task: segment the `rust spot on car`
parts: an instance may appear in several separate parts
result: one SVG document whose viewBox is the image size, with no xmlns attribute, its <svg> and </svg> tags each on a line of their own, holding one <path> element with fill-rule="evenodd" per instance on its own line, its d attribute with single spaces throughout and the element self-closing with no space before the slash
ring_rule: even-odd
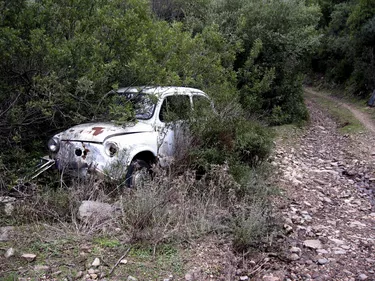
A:
<svg viewBox="0 0 375 281">
<path fill-rule="evenodd" d="M 82 143 L 83 149 L 84 149 L 83 152 L 82 158 L 85 160 L 88 153 L 89 152 L 91 151 L 87 148 L 86 147 L 84 143 Z"/>
<path fill-rule="evenodd" d="M 87 149 L 84 149 L 82 157 L 85 161 L 86 158 L 89 151 L 90 153 L 90 150 L 86 148 Z"/>
<path fill-rule="evenodd" d="M 92 130 L 94 131 L 93 135 L 96 136 L 100 134 L 104 131 L 104 128 L 102 127 L 93 127 Z"/>
</svg>

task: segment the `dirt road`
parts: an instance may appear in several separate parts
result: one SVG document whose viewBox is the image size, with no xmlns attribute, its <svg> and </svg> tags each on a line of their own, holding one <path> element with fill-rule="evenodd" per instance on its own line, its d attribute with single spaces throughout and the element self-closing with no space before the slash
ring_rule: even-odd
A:
<svg viewBox="0 0 375 281">
<path fill-rule="evenodd" d="M 305 91 L 313 95 L 315 95 L 329 99 L 337 103 L 338 106 L 341 106 L 347 109 L 352 113 L 354 117 L 360 121 L 370 132 L 375 133 L 375 124 L 373 120 L 366 114 L 362 112 L 353 106 L 349 104 L 343 102 L 330 96 L 324 95 L 321 93 L 316 91 L 311 88 L 305 88 Z"/>
<path fill-rule="evenodd" d="M 292 142 L 278 141 L 273 164 L 279 168 L 279 173 L 276 180 L 280 182 L 285 196 L 281 203 L 277 206 L 285 221 L 284 227 L 286 235 L 281 253 L 272 259 L 270 268 L 262 272 L 261 277 L 271 281 L 288 280 L 375 280 L 375 254 L 374 250 L 375 234 L 375 213 L 373 192 L 375 192 L 375 157 L 372 155 L 375 127 L 370 118 L 352 106 L 345 104 L 340 105 L 350 110 L 368 129 L 368 132 L 350 136 L 340 134 L 334 120 L 312 100 L 306 100 L 307 106 L 310 112 L 311 122 L 300 138 L 293 138 Z M 310 93 L 320 95 L 309 88 Z"/>
</svg>

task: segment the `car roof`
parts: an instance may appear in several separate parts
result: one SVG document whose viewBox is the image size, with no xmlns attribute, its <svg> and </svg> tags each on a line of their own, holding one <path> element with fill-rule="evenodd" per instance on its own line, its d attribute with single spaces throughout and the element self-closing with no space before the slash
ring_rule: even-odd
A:
<svg viewBox="0 0 375 281">
<path fill-rule="evenodd" d="M 117 90 L 117 92 L 121 94 L 128 93 L 135 93 L 152 94 L 160 96 L 160 97 L 165 95 L 174 94 L 188 94 L 193 93 L 202 95 L 207 96 L 204 92 L 198 89 L 188 87 L 168 86 L 133 86 L 129 87 L 122 87 Z"/>
</svg>

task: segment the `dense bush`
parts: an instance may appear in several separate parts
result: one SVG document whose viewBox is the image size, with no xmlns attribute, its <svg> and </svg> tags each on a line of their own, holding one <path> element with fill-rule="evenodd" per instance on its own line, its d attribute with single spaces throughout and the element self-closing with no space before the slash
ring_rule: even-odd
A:
<svg viewBox="0 0 375 281">
<path fill-rule="evenodd" d="M 253 165 L 264 159 L 270 146 L 270 135 L 259 122 L 247 121 L 262 118 L 264 123 L 280 124 L 297 121 L 306 117 L 301 88 L 301 72 L 309 55 L 318 44 L 318 35 L 315 29 L 319 19 L 318 7 L 298 0 L 281 1 L 241 0 L 232 1 L 200 0 L 189 1 L 169 0 L 152 1 L 94 0 L 51 1 L 47 0 L 29 1 L 25 0 L 9 1 L 1 0 L 0 5 L 0 49 L 2 56 L 0 63 L 0 134 L 2 186 L 9 186 L 35 164 L 30 161 L 42 154 L 45 141 L 54 133 L 75 124 L 102 118 L 109 108 L 105 93 L 120 86 L 135 85 L 166 85 L 191 86 L 202 89 L 213 98 L 218 112 L 225 112 L 229 117 L 212 119 L 212 124 L 196 131 L 197 151 L 202 167 L 213 163 L 242 162 Z M 121 113 L 118 118 L 130 116 L 127 108 L 112 107 L 110 113 Z"/>
<path fill-rule="evenodd" d="M 304 107 L 301 88 L 302 84 L 301 74 L 308 66 L 309 58 L 319 45 L 320 36 L 317 29 L 320 13 L 319 5 L 308 5 L 303 1 L 296 0 L 282 1 L 275 0 L 271 1 L 254 0 L 250 1 L 237 0 L 235 1 L 212 1 L 205 16 L 191 16 L 186 19 L 187 25 L 191 24 L 191 29 L 197 32 L 208 24 L 218 24 L 221 32 L 236 51 L 236 56 L 233 66 L 238 75 L 236 85 L 240 93 L 242 105 L 249 114 L 259 114 L 265 117 L 273 116 L 268 120 L 276 124 L 288 123 L 306 119 L 307 115 Z M 281 110 L 282 118 L 278 119 L 275 111 Z"/>
<path fill-rule="evenodd" d="M 313 61 L 313 70 L 318 73 L 325 75 L 327 80 L 335 85 L 344 86 L 348 93 L 366 97 L 375 89 L 375 79 L 373 74 L 375 70 L 374 50 L 375 38 L 375 2 L 370 0 L 350 1 L 340 1 L 326 0 L 324 6 L 326 9 L 322 26 L 324 32 L 323 43 L 319 51 Z"/>
</svg>

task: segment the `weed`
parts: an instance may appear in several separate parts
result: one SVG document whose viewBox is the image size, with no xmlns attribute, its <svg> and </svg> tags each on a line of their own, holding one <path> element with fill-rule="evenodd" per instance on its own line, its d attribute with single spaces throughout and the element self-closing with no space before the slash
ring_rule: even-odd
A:
<svg viewBox="0 0 375 281">
<path fill-rule="evenodd" d="M 105 236 L 101 236 L 93 239 L 93 242 L 97 244 L 102 247 L 115 248 L 120 246 L 121 244 L 121 242 L 114 238 L 109 237 Z"/>
</svg>

